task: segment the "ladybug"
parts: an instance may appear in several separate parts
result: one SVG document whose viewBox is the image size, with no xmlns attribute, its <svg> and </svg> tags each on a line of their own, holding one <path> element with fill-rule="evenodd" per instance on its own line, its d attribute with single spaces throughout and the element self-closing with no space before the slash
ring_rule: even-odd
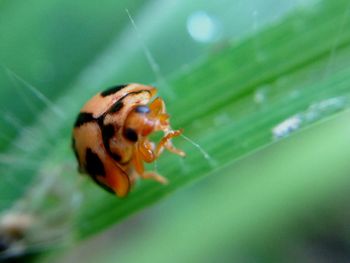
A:
<svg viewBox="0 0 350 263">
<path fill-rule="evenodd" d="M 93 181 L 106 190 L 120 197 L 126 196 L 138 177 L 144 179 L 150 178 L 163 184 L 167 183 L 167 179 L 152 171 L 145 171 L 144 162 L 150 163 L 156 160 L 165 149 L 184 158 L 185 153 L 173 146 L 171 139 L 180 135 L 182 130 L 172 130 L 169 121 L 169 116 L 166 112 L 165 103 L 160 97 L 156 97 L 157 91 L 155 87 L 132 83 L 133 84 L 119 85 L 111 88 L 97 94 L 85 104 L 78 115 L 73 128 L 72 145 L 78 164 L 79 172 L 89 175 Z M 157 144 L 149 140 L 149 135 L 160 130 L 165 134 Z"/>
</svg>

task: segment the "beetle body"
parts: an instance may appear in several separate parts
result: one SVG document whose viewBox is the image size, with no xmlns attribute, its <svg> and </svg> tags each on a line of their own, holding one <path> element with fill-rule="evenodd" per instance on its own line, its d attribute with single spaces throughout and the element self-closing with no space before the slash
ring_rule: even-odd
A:
<svg viewBox="0 0 350 263">
<path fill-rule="evenodd" d="M 74 124 L 72 145 L 77 159 L 80 172 L 87 174 L 99 185 L 108 191 L 122 197 L 128 194 L 137 177 L 150 178 L 162 183 L 166 183 L 166 179 L 154 172 L 144 171 L 144 162 L 153 162 L 166 149 L 181 156 L 186 155 L 183 151 L 176 149 L 172 144 L 171 139 L 181 134 L 182 130 L 172 130 L 169 121 L 169 116 L 166 112 L 165 105 L 160 97 L 155 98 L 156 88 L 139 84 L 129 84 L 116 86 L 94 96 L 83 106 Z M 155 131 L 163 131 L 164 135 L 157 145 L 149 140 L 148 136 Z"/>
</svg>

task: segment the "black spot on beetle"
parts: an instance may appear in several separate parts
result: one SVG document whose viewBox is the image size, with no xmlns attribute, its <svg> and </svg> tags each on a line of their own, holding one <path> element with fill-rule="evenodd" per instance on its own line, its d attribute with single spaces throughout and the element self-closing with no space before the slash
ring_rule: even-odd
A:
<svg viewBox="0 0 350 263">
<path fill-rule="evenodd" d="M 115 134 L 115 130 L 113 125 L 111 124 L 106 124 L 108 125 L 103 125 L 101 126 L 102 134 L 103 139 L 106 139 L 108 142 Z"/>
<path fill-rule="evenodd" d="M 101 160 L 97 154 L 93 152 L 90 148 L 87 148 L 86 153 L 86 158 L 85 156 L 86 164 L 86 172 L 91 175 L 93 176 L 97 176 L 97 175 L 101 176 L 105 176 L 105 171 L 104 166 Z"/>
<path fill-rule="evenodd" d="M 143 114 L 149 113 L 150 111 L 149 107 L 145 105 L 140 105 L 136 107 L 135 108 L 135 112 Z"/>
<path fill-rule="evenodd" d="M 111 106 L 109 110 L 110 113 L 115 113 L 119 111 L 124 105 L 122 101 L 119 100 Z"/>
<path fill-rule="evenodd" d="M 109 110 L 104 114 L 106 115 L 108 113 L 115 113 L 119 111 L 123 108 L 124 104 L 123 105 L 123 100 L 129 96 L 139 94 L 145 92 L 150 93 L 150 91 L 148 90 L 142 90 L 138 91 L 130 92 L 126 94 L 122 97 L 109 108 Z M 142 110 L 147 111 L 147 109 L 140 109 L 142 112 Z M 142 105 L 142 106 L 147 107 L 147 106 Z"/>
<path fill-rule="evenodd" d="M 95 183 L 105 190 L 110 193 L 115 194 L 115 192 L 111 188 L 104 184 L 100 182 L 97 178 L 97 176 L 105 176 L 105 170 L 102 162 L 97 154 L 93 152 L 89 147 L 86 151 L 86 167 L 85 169 L 87 173 L 91 175 L 91 177 Z"/>
<path fill-rule="evenodd" d="M 111 152 L 109 152 L 110 155 L 115 161 L 120 162 L 122 158 L 121 157 L 119 154 Z"/>
<path fill-rule="evenodd" d="M 79 127 L 85 124 L 86 123 L 94 121 L 96 121 L 97 120 L 93 117 L 92 113 L 80 112 L 79 115 L 78 115 L 74 125 L 75 128 Z"/>
<path fill-rule="evenodd" d="M 111 151 L 110 146 L 110 140 L 115 134 L 115 129 L 113 125 L 111 124 L 103 125 L 103 124 L 100 126 L 102 131 L 102 135 L 104 146 L 107 152 L 114 160 L 118 162 L 121 161 L 121 156 L 118 154 Z"/>
<path fill-rule="evenodd" d="M 110 88 L 102 92 L 101 91 L 101 96 L 104 97 L 114 94 L 122 89 L 127 86 L 129 85 L 127 84 L 121 84 L 123 85 L 118 85 Z"/>
<path fill-rule="evenodd" d="M 136 132 L 134 132 L 136 131 L 130 128 L 126 128 L 124 131 L 124 133 L 123 133 L 125 138 L 133 142 L 137 142 L 138 138 L 138 136 Z"/>
</svg>

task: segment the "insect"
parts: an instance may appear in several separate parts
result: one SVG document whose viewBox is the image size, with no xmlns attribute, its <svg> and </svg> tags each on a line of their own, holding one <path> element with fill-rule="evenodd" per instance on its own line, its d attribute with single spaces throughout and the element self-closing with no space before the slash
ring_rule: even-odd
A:
<svg viewBox="0 0 350 263">
<path fill-rule="evenodd" d="M 99 185 L 106 190 L 120 197 L 126 196 L 138 177 L 145 179 L 149 178 L 164 184 L 168 181 L 165 178 L 153 171 L 145 171 L 144 162 L 149 163 L 155 161 L 165 149 L 184 158 L 185 153 L 172 145 L 172 138 L 182 135 L 182 130 L 172 130 L 169 121 L 169 116 L 166 112 L 165 103 L 160 97 L 156 97 L 157 89 L 151 86 L 133 83 L 134 84 L 118 85 L 95 95 L 84 105 L 77 117 L 73 130 L 72 146 L 78 162 L 79 171 L 88 175 Z M 149 139 L 149 135 L 158 131 L 163 131 L 163 136 L 157 144 Z"/>
</svg>

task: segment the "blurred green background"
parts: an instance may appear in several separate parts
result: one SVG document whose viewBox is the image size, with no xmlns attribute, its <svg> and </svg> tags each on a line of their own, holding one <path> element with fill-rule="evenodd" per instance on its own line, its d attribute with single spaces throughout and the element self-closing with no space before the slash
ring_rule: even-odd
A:
<svg viewBox="0 0 350 263">
<path fill-rule="evenodd" d="M 348 195 L 350 166 L 350 114 L 349 110 L 350 80 L 350 4 L 345 0 L 290 0 L 186 1 L 155 0 L 141 1 L 84 1 L 2 0 L 0 4 L 0 171 L 0 260 L 11 262 L 154 262 L 350 262 Z M 136 82 L 155 85 L 166 102 L 174 128 L 183 128 L 193 144 L 182 137 L 173 142 L 188 154 L 184 161 L 166 152 L 150 169 L 156 169 L 171 181 L 166 187 L 149 181 L 139 182 L 126 199 L 119 199 L 104 192 L 77 173 L 75 160 L 70 148 L 71 126 L 82 104 L 94 94 L 114 84 Z M 8 214 L 20 218 L 26 215 L 33 219 L 20 238 L 9 239 L 3 222 Z M 128 18 L 127 9 L 136 25 Z"/>
</svg>

